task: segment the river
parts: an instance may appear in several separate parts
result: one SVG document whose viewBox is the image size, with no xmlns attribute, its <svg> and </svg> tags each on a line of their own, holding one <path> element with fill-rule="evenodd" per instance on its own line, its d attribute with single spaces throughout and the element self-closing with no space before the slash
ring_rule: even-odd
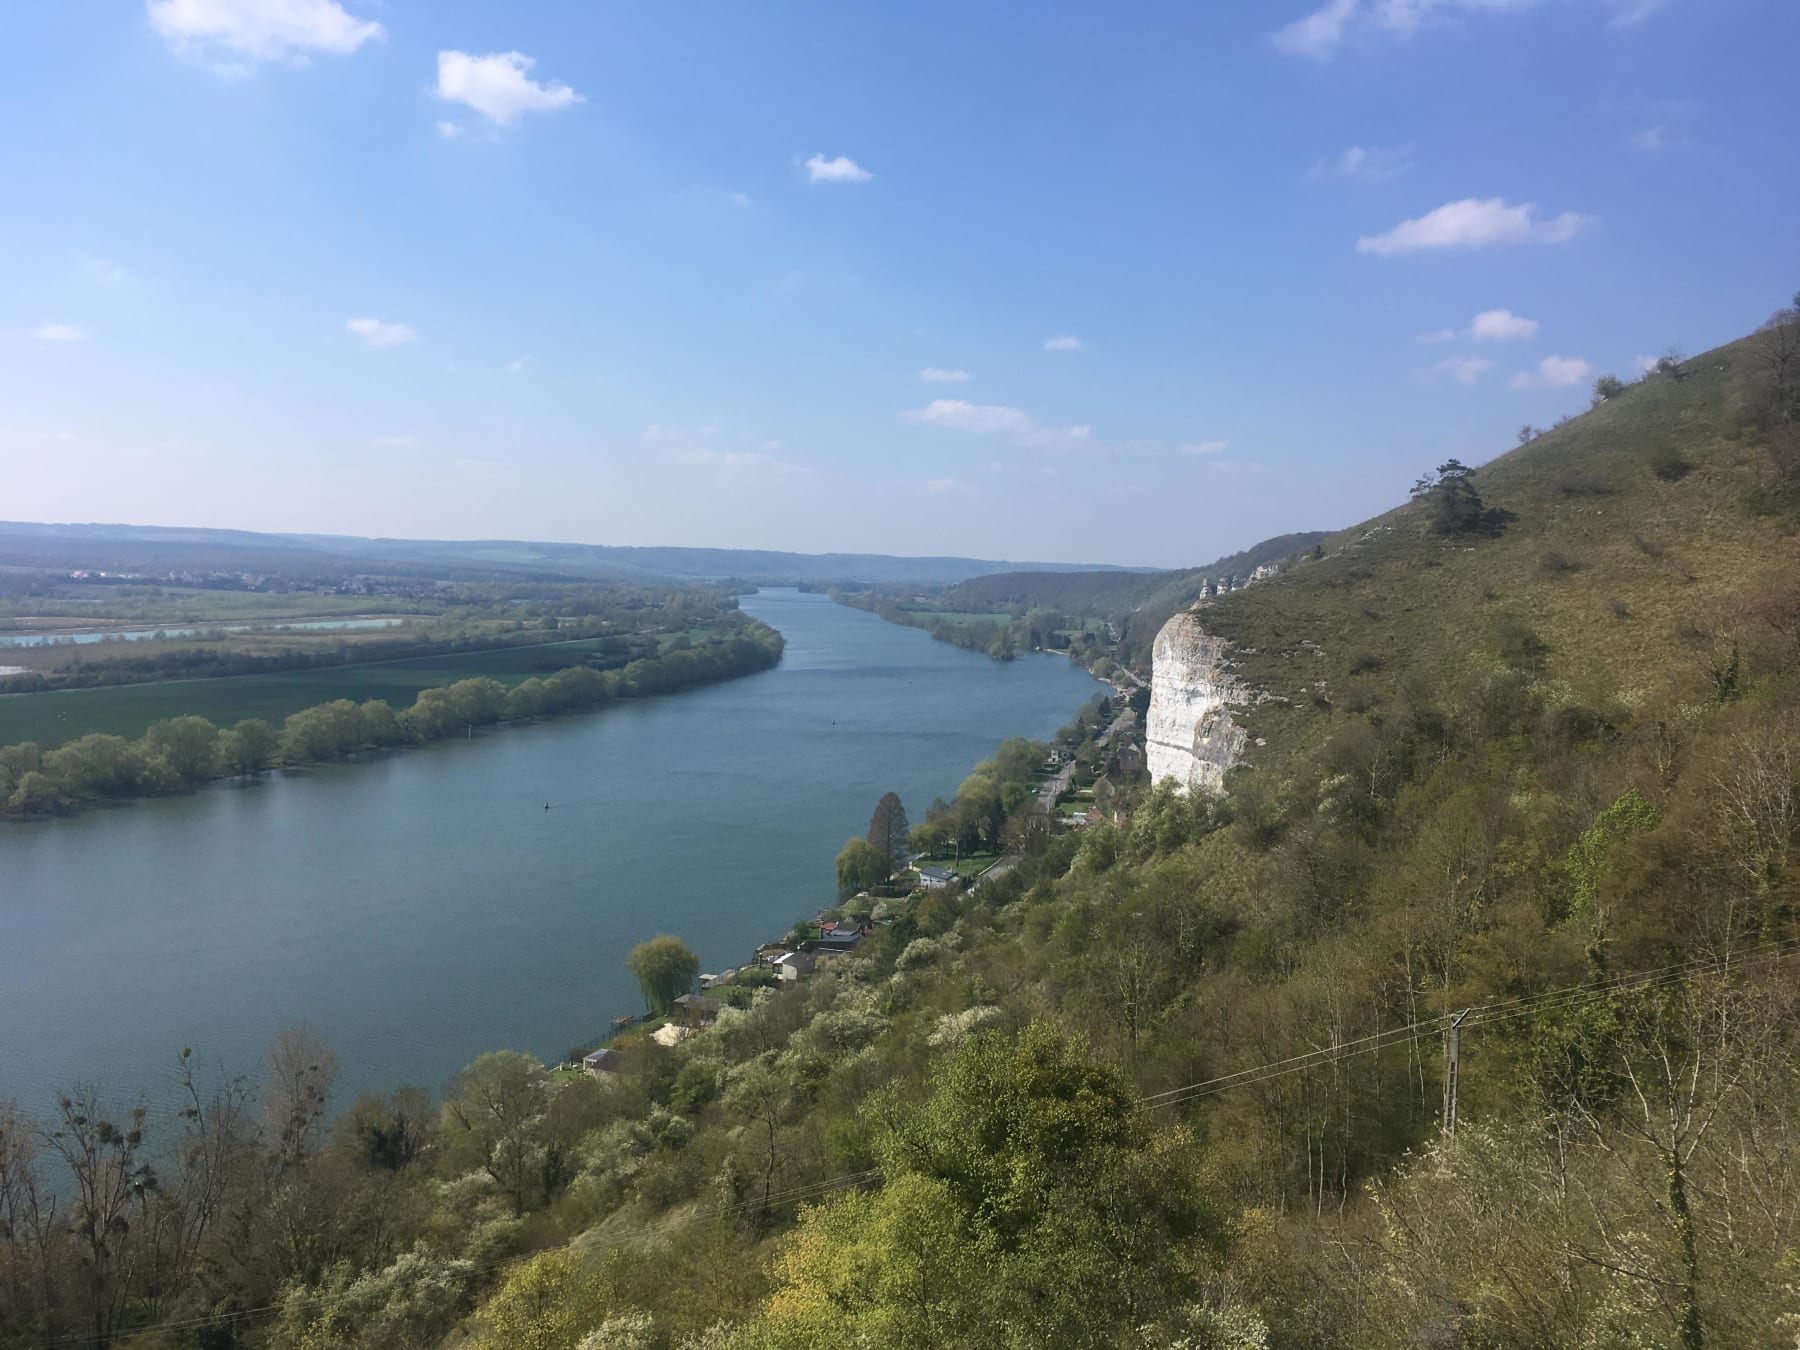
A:
<svg viewBox="0 0 1800 1350">
<path fill-rule="evenodd" d="M 360 1090 L 416 1083 L 435 1089 L 482 1050 L 513 1047 L 552 1059 L 642 1002 L 623 960 L 634 943 L 662 931 L 684 937 L 709 971 L 734 965 L 833 898 L 832 859 L 847 837 L 862 834 L 879 795 L 895 789 L 916 820 L 1008 735 L 1049 736 L 1102 686 L 1061 656 L 1036 655 L 1001 664 L 816 595 L 776 589 L 743 599 L 743 609 L 784 633 L 786 652 L 778 668 L 710 687 L 351 764 L 268 775 L 257 781 L 50 822 L 0 827 L 0 1091 L 39 1113 L 68 1085 L 98 1083 L 118 1102 L 143 1094 L 157 1115 L 173 1104 L 177 1056 L 183 1045 L 231 1073 L 258 1073 L 268 1039 L 281 1025 L 303 1021 L 331 1041 L 342 1065 L 338 1106 Z"/>
</svg>

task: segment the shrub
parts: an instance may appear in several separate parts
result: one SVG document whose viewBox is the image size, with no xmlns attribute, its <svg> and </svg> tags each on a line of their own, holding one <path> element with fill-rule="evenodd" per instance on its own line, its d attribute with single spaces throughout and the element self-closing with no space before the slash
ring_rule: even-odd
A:
<svg viewBox="0 0 1800 1350">
<path fill-rule="evenodd" d="M 1661 541 L 1639 534 L 1634 534 L 1632 541 L 1635 548 L 1647 557 L 1658 560 L 1664 557 L 1667 551 L 1667 546 Z"/>
<path fill-rule="evenodd" d="M 1593 387 L 1593 401 L 1596 405 L 1616 399 L 1626 391 L 1627 387 L 1624 382 L 1615 375 L 1605 374 L 1596 380 Z"/>
<path fill-rule="evenodd" d="M 1350 664 L 1350 670 L 1352 674 L 1360 674 L 1380 670 L 1385 664 L 1385 658 L 1378 653 L 1370 651 L 1363 651 L 1353 657 Z"/>
<path fill-rule="evenodd" d="M 1667 482 L 1678 482 L 1690 473 L 1694 466 L 1676 447 L 1664 447 L 1655 452 L 1651 457 L 1650 464 L 1652 471 L 1658 479 Z"/>
<path fill-rule="evenodd" d="M 1578 569 L 1578 564 L 1560 549 L 1548 549 L 1540 557 L 1540 566 L 1547 573 L 1554 575 L 1565 575 Z"/>
</svg>

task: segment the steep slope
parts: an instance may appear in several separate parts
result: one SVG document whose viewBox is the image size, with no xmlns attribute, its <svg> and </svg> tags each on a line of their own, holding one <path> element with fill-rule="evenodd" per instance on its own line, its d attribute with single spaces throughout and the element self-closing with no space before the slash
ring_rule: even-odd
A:
<svg viewBox="0 0 1800 1350">
<path fill-rule="evenodd" d="M 1252 751 L 1273 764 L 1316 745 L 1344 715 L 1404 703 L 1408 690 L 1450 691 L 1502 660 L 1545 670 L 1567 704 L 1631 708 L 1658 692 L 1697 685 L 1760 631 L 1758 612 L 1800 560 L 1788 520 L 1757 508 L 1764 454 L 1754 438 L 1735 430 L 1734 398 L 1753 356 L 1751 339 L 1687 361 L 1680 378 L 1656 376 L 1482 467 L 1472 479 L 1485 505 L 1503 517 L 1493 529 L 1455 535 L 1438 534 L 1426 506 L 1413 502 L 1336 535 L 1267 584 L 1207 601 L 1165 628 L 1171 657 L 1208 635 L 1226 642 L 1223 658 L 1243 686 L 1236 715 L 1265 747 Z M 1183 685 L 1218 680 L 1177 660 L 1157 674 L 1177 702 Z"/>
</svg>

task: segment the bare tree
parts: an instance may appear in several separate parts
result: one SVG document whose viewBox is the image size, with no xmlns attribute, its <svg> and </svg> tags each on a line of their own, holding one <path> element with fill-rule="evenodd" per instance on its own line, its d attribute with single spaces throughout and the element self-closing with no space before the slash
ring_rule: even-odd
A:
<svg viewBox="0 0 1800 1350">
<path fill-rule="evenodd" d="M 335 1053 L 321 1036 L 302 1024 L 279 1029 L 267 1052 L 270 1077 L 264 1100 L 265 1120 L 273 1140 L 277 1164 L 284 1169 L 300 1166 L 316 1151 L 324 1133 L 326 1105 L 339 1070 Z"/>
</svg>

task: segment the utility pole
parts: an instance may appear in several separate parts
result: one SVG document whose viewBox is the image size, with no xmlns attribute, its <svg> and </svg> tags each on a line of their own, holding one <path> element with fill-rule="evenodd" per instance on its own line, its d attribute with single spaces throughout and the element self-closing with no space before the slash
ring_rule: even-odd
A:
<svg viewBox="0 0 1800 1350">
<path fill-rule="evenodd" d="M 1449 1024 L 1444 1093 L 1443 1129 L 1446 1136 L 1454 1138 L 1456 1123 L 1460 1043 L 1460 1028 L 1471 1010 L 1465 1009 L 1452 1017 Z"/>
</svg>

